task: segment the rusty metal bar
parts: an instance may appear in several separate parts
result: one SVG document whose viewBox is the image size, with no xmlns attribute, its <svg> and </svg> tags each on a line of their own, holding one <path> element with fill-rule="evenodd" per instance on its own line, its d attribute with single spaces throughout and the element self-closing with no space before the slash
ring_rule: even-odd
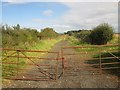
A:
<svg viewBox="0 0 120 90">
<path fill-rule="evenodd" d="M 101 68 L 104 69 L 119 69 L 120 67 L 110 67 L 108 68 Z"/>
<path fill-rule="evenodd" d="M 56 68 L 56 73 L 55 80 L 59 79 L 58 78 L 58 64 L 59 64 L 57 59 L 57 63 L 55 64 L 57 64 L 55 68 Z M 57 58 L 59 58 L 59 52 L 57 55 Z"/>
<path fill-rule="evenodd" d="M 94 52 L 99 53 L 99 51 L 87 51 L 89 52 L 82 51 L 84 52 L 74 53 L 65 53 L 62 55 L 74 55 L 87 54 L 93 54 L 96 53 Z M 116 51 L 108 51 L 111 52 L 119 52 L 115 50 Z M 101 53 L 104 52 L 108 52 L 106 51 L 101 51 Z"/>
<path fill-rule="evenodd" d="M 32 70 L 30 69 L 18 69 L 21 70 L 23 73 L 24 71 L 25 70 Z M 8 70 L 16 70 L 16 68 L 9 68 Z M 33 71 L 37 71 L 39 70 L 35 70 Z M 4 72 L 4 69 L 3 70 Z M 47 73 L 47 70 L 46 71 Z M 10 71 L 8 71 L 8 72 L 9 72 Z"/>
<path fill-rule="evenodd" d="M 89 64 L 78 64 L 81 66 L 96 66 L 100 64 L 91 64 L 93 65 Z"/>
<path fill-rule="evenodd" d="M 2 64 L 18 64 L 18 63 L 13 63 L 13 62 L 2 62 Z M 48 64 L 38 64 L 40 68 L 40 66 L 52 66 Z M 34 66 L 35 64 L 30 63 L 26 65 L 33 65 Z M 53 65 L 52 65 L 53 66 Z"/>
<path fill-rule="evenodd" d="M 110 63 L 102 63 L 102 65 L 114 64 L 120 64 L 120 62 L 114 62 Z"/>
<path fill-rule="evenodd" d="M 27 75 L 27 76 L 41 76 L 41 77 L 44 76 L 44 77 L 46 76 L 47 77 L 46 75 L 41 74 L 40 73 L 38 74 L 38 73 L 34 73 L 34 74 L 31 73 L 31 74 L 28 74 L 28 73 L 25 74 L 25 73 L 18 73 L 18 76 L 26 76 Z M 8 74 L 8 75 L 13 75 L 13 74 L 8 74 L 6 71 L 5 74 Z M 55 75 L 53 73 L 50 74 Z M 14 77 L 14 76 L 11 76 Z M 14 75 L 15 75 L 15 74 Z M 4 77 L 3 78 L 4 78 Z"/>
<path fill-rule="evenodd" d="M 102 74 L 102 58 L 101 51 L 102 51 L 100 47 L 99 53 L 100 57 L 99 55 L 100 65 L 100 74 Z"/>
<path fill-rule="evenodd" d="M 25 75 L 30 76 L 36 76 L 43 77 L 41 76 L 45 77 L 47 76 L 39 73 L 33 73 L 35 74 L 30 73 L 32 74 L 24 73 L 20 73 L 17 75 L 22 76 L 27 76 Z"/>
<path fill-rule="evenodd" d="M 79 68 L 76 70 L 95 70 L 96 71 L 97 70 L 98 72 L 99 68 Z"/>
<path fill-rule="evenodd" d="M 109 45 L 101 45 L 97 46 L 99 45 L 86 46 L 66 46 L 62 47 L 63 49 L 72 48 L 96 48 L 106 46 L 106 47 L 111 46 L 120 46 L 120 45 L 116 44 L 113 45 L 113 44 Z"/>
<path fill-rule="evenodd" d="M 17 62 L 17 75 L 19 71 L 19 51 L 17 51 L 17 57 L 18 55 L 17 60 L 16 64 Z"/>
<path fill-rule="evenodd" d="M 22 56 L 9 56 L 10 57 L 14 57 L 25 58 L 38 59 L 51 60 L 61 60 L 63 58 L 44 58 L 36 57 L 32 57 L 26 56 L 28 57 Z M 3 56 L 6 57 L 7 57 L 7 56 Z"/>
<path fill-rule="evenodd" d="M 57 58 L 59 59 L 55 58 L 56 59 L 52 58 L 44 58 L 34 57 L 30 57 L 26 56 L 28 57 L 21 56 L 18 57 L 20 58 L 26 58 L 39 59 L 52 60 L 62 60 L 64 58 Z M 102 59 L 112 59 L 116 58 L 119 59 L 120 57 L 102 57 Z M 92 57 L 94 58 L 81 58 L 84 59 L 89 59 L 96 60 L 100 58 L 96 58 Z M 17 57 L 19 56 L 8 56 L 11 57 Z M 7 56 L 6 55 L 6 57 L 7 57 Z"/>
<path fill-rule="evenodd" d="M 39 67 L 44 67 L 44 69 L 45 69 L 53 69 L 47 66 L 52 66 L 50 65 L 40 64 Z M 5 62 L 1 64 L 14 64 L 12 65 L 17 64 L 19 63 L 9 63 Z M 37 66 L 34 64 L 26 64 L 28 65 Z M 55 65 L 51 65 L 53 66 L 55 66 Z M 46 67 L 47 67 L 47 68 L 46 68 Z"/>
<path fill-rule="evenodd" d="M 65 58 L 64 57 L 63 48 L 61 48 L 61 52 L 62 62 L 62 74 L 64 75 L 65 68 L 64 63 L 65 65 L 64 60 Z"/>
<path fill-rule="evenodd" d="M 120 58 L 109 52 L 108 53 L 110 54 L 116 58 L 116 59 L 120 60 Z"/>
<path fill-rule="evenodd" d="M 104 57 L 101 59 L 115 59 L 117 58 L 115 57 Z M 117 57 L 118 58 L 120 58 L 120 57 Z"/>
<path fill-rule="evenodd" d="M 9 57 L 17 53 L 15 52 L 13 52 L 13 53 L 2 59 L 3 60 L 5 60 Z"/>
<path fill-rule="evenodd" d="M 80 52 L 78 53 L 72 53 L 62 54 L 65 55 L 75 55 L 86 54 L 90 54 L 94 52 Z M 98 53 L 97 50 L 96 53 Z"/>
<path fill-rule="evenodd" d="M 9 62 L 11 63 L 7 62 L 0 62 L 3 64 L 19 64 L 17 63 Z"/>
<path fill-rule="evenodd" d="M 46 78 L 47 79 L 39 78 L 40 79 L 32 78 L 4 78 L 4 79 L 17 80 L 22 80 L 35 81 L 46 81 L 50 79 Z"/>
<path fill-rule="evenodd" d="M 120 50 L 109 50 L 110 53 L 111 52 L 118 52 Z M 108 51 L 104 50 L 101 52 L 105 53 L 103 52 L 108 52 Z"/>
<path fill-rule="evenodd" d="M 94 58 L 82 58 L 83 61 L 83 59 L 92 60 L 98 60 L 100 58 L 96 58 L 92 57 Z M 116 59 L 116 57 L 102 57 L 102 59 Z M 119 56 L 118 58 L 120 58 Z"/>
<path fill-rule="evenodd" d="M 46 51 L 34 50 L 26 50 L 20 49 L 16 49 L 4 48 L 0 48 L 0 50 L 6 50 L 11 51 L 15 51 L 28 52 L 35 52 L 48 53 L 57 53 L 59 52 L 54 52 Z"/>
</svg>

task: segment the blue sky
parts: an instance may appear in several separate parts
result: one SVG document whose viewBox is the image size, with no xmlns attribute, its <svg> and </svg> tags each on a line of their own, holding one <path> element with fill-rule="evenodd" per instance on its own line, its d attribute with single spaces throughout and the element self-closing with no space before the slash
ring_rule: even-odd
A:
<svg viewBox="0 0 120 90">
<path fill-rule="evenodd" d="M 71 2 L 73 3 L 69 2 L 26 2 L 20 1 L 22 2 L 16 2 L 19 0 L 6 0 L 6 2 L 3 2 L 2 5 L 2 20 L 3 24 L 14 25 L 19 24 L 23 27 L 27 27 L 34 28 L 40 30 L 43 28 L 48 27 L 52 27 L 58 32 L 64 32 L 69 30 L 78 29 L 91 29 L 98 25 L 102 23 L 108 23 L 114 27 L 117 32 L 118 24 L 117 26 L 118 14 L 118 7 L 116 2 Z"/>
<path fill-rule="evenodd" d="M 44 2 L 37 2 L 31 3 L 15 4 L 10 4 L 5 2 L 1 5 L 3 5 L 2 8 L 3 23 L 7 23 L 9 25 L 16 25 L 18 23 L 24 27 L 31 27 L 35 28 L 34 27 L 38 29 L 42 28 L 44 26 L 48 26 L 48 28 L 50 24 L 46 21 L 46 23 L 39 23 L 39 19 L 43 19 L 50 20 L 59 18 L 62 14 L 68 10 L 68 9 L 65 5 L 55 2 L 57 3 L 49 2 L 50 3 Z M 38 19 L 38 23 L 37 21 Z"/>
</svg>

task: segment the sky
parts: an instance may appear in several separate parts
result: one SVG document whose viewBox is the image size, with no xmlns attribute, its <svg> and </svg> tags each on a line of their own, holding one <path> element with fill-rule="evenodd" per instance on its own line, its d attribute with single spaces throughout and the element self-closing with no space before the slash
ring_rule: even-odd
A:
<svg viewBox="0 0 120 90">
<path fill-rule="evenodd" d="M 2 3 L 2 22 L 3 24 L 7 24 L 11 26 L 18 24 L 22 25 L 20 26 L 22 27 L 26 27 L 38 29 L 39 31 L 44 28 L 46 27 L 50 27 L 54 28 L 54 30 L 60 33 L 62 33 L 71 30 L 88 29 L 92 29 L 98 25 L 102 23 L 107 23 L 113 26 L 115 31 L 117 32 L 118 30 L 118 5 L 117 0 L 114 0 L 117 2 L 109 2 L 106 0 L 106 2 L 96 2 L 93 0 L 94 2 L 87 2 L 89 1 L 84 2 L 80 2 L 76 1 L 76 2 L 71 0 L 71 2 L 67 2 L 63 0 L 60 1 L 62 2 L 42 2 L 39 0 L 34 0 L 34 2 L 30 0 L 8 0 L 3 0 Z"/>
</svg>

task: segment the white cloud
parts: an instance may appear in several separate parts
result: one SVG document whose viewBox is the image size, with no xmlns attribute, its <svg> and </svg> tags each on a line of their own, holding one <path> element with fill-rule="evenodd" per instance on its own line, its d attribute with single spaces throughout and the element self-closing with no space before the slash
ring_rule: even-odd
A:
<svg viewBox="0 0 120 90">
<path fill-rule="evenodd" d="M 112 3 L 114 2 L 108 3 L 109 2 L 103 3 L 104 2 L 100 3 L 101 2 L 97 3 L 93 2 L 95 3 L 87 2 L 89 3 L 82 2 L 84 3 L 62 3 L 65 5 L 69 7 L 70 9 L 65 15 L 61 17 L 61 21 L 62 19 L 64 23 L 70 25 L 72 26 L 70 27 L 75 27 L 79 29 L 79 28 L 81 29 L 82 28 L 86 28 L 90 29 L 101 23 L 105 23 L 105 22 L 110 24 L 114 26 L 115 28 L 116 29 L 117 29 L 118 17 L 118 3 Z"/>
<path fill-rule="evenodd" d="M 53 25 L 53 27 L 65 28 L 72 28 L 70 26 L 66 25 Z"/>
<path fill-rule="evenodd" d="M 95 3 L 88 2 L 88 3 L 83 2 L 75 3 L 68 3 L 64 2 L 61 4 L 63 4 L 69 8 L 69 10 L 65 12 L 62 16 L 56 19 L 37 19 L 33 21 L 41 23 L 43 24 L 43 23 L 47 25 L 49 25 L 56 29 L 57 31 L 62 32 L 69 30 L 78 29 L 91 29 L 98 25 L 102 23 L 108 23 L 113 26 L 116 30 L 117 32 L 118 26 L 118 3 L 113 2 L 109 3 L 108 2 L 104 3 L 102 2 L 101 4 L 100 2 L 98 3 L 93 2 Z"/>
<path fill-rule="evenodd" d="M 53 11 L 49 9 L 50 10 L 47 10 L 43 11 L 43 15 L 50 16 L 53 14 Z"/>
<path fill-rule="evenodd" d="M 84 2 L 71 2 L 73 3 L 69 2 L 63 2 L 67 0 L 57 0 L 69 8 L 69 10 L 65 12 L 65 13 L 61 15 L 63 16 L 56 18 L 58 19 L 51 18 L 53 19 L 44 19 L 38 18 L 31 20 L 38 23 L 42 25 L 43 24 L 47 26 L 48 25 L 53 27 L 60 32 L 68 30 L 77 29 L 91 29 L 97 25 L 101 23 L 105 23 L 106 22 L 110 24 L 117 30 L 118 26 L 118 3 L 116 2 L 109 2 L 111 1 L 119 1 L 117 0 L 109 0 L 110 1 L 108 2 L 103 2 L 96 0 L 89 0 L 89 1 L 89 2 L 87 2 L 86 2 L 82 0 L 80 0 Z M 19 3 L 32 2 L 30 1 L 36 2 L 36 1 L 41 2 L 41 0 L 34 0 L 34 1 L 32 0 L 2 0 L 5 1 L 12 3 Z M 43 12 L 43 14 L 49 16 L 53 14 L 53 11 L 51 10 L 47 10 Z M 91 2 L 90 1 L 95 1 L 96 2 Z M 104 1 L 108 1 L 108 0 L 104 0 Z M 74 0 L 77 1 L 79 0 Z M 87 1 L 88 1 L 88 0 L 86 0 Z"/>
</svg>

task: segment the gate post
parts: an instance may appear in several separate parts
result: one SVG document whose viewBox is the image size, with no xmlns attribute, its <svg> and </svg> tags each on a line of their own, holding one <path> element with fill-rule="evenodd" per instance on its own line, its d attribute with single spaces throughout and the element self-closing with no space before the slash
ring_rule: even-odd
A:
<svg viewBox="0 0 120 90">
<path fill-rule="evenodd" d="M 100 61 L 99 60 L 100 64 L 100 74 L 102 74 L 102 55 L 101 57 L 102 48 L 101 50 L 102 46 L 100 46 L 99 53 L 100 57 L 99 55 Z"/>
<path fill-rule="evenodd" d="M 17 73 L 18 75 L 19 65 L 19 51 L 21 50 L 17 50 Z"/>
<path fill-rule="evenodd" d="M 64 76 L 64 59 L 63 52 L 63 48 L 61 48 L 61 52 L 62 60 L 62 73 Z"/>
<path fill-rule="evenodd" d="M 58 61 L 59 55 L 59 51 L 57 54 L 57 61 L 56 65 L 57 63 L 56 68 L 56 73 L 55 80 L 59 79 L 58 78 L 58 63 L 59 65 Z"/>
</svg>

